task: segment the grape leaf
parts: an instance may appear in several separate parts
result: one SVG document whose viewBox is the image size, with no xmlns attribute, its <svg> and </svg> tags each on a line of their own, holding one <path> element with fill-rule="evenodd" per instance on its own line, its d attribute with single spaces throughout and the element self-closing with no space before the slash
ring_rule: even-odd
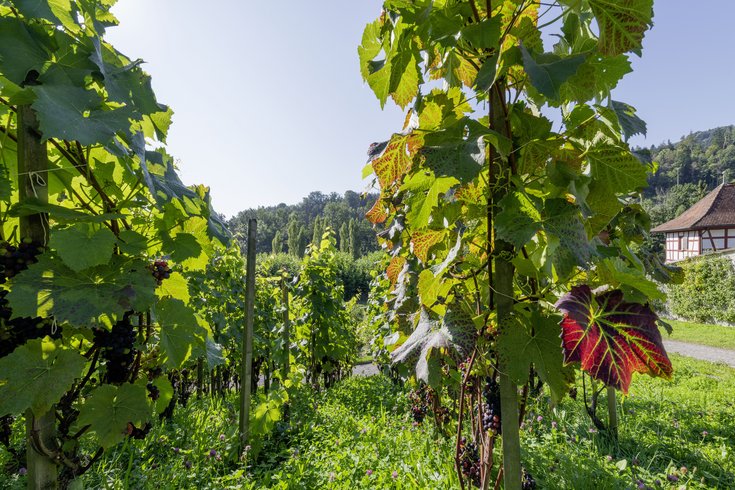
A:
<svg viewBox="0 0 735 490">
<path fill-rule="evenodd" d="M 40 129 L 43 134 L 44 139 L 55 138 L 79 141 L 82 145 L 105 144 L 109 143 L 116 134 L 130 130 L 130 118 L 132 114 L 130 108 L 125 107 L 109 110 L 102 110 L 102 101 L 97 93 L 83 88 L 70 85 L 45 85 L 33 87 L 38 99 L 31 105 L 38 115 Z"/>
<path fill-rule="evenodd" d="M 503 359 L 509 375 L 517 384 L 522 385 L 528 380 L 530 366 L 533 364 L 540 378 L 549 385 L 555 400 L 560 400 L 568 390 L 569 385 L 573 379 L 573 373 L 563 367 L 563 356 L 560 339 L 559 318 L 542 315 L 539 311 L 535 310 L 527 317 L 522 314 L 516 315 L 516 321 L 501 326 L 497 342 L 499 355 Z"/>
<path fill-rule="evenodd" d="M 29 29 L 21 20 L 9 16 L 0 18 L 0 74 L 17 85 L 22 85 L 31 69 L 40 72 L 44 63 L 48 61 L 49 55 L 45 47 L 41 44 L 38 33 Z"/>
<path fill-rule="evenodd" d="M 87 360 L 77 352 L 58 344 L 47 338 L 31 340 L 16 349 L 9 355 L 0 359 L 0 416 L 21 413 L 30 407 L 35 415 L 39 416 L 48 411 L 72 385 L 75 379 L 81 376 Z"/>
<path fill-rule="evenodd" d="M 113 253 L 116 240 L 114 234 L 107 228 L 96 229 L 88 224 L 78 224 L 71 227 L 54 231 L 49 242 L 51 248 L 55 249 L 62 260 L 75 272 L 79 272 L 90 267 L 102 265 L 108 263 Z"/>
<path fill-rule="evenodd" d="M 589 150 L 586 155 L 590 163 L 590 173 L 594 179 L 609 187 L 614 193 L 623 193 L 644 188 L 647 184 L 648 171 L 646 166 L 629 151 L 624 148 L 612 145 L 596 145 Z"/>
<path fill-rule="evenodd" d="M 433 349 L 448 349 L 458 360 L 467 358 L 473 349 L 476 338 L 476 330 L 472 318 L 461 310 L 454 308 L 449 309 L 444 317 L 439 321 L 427 310 L 422 308 L 420 312 L 419 321 L 415 329 L 402 345 L 391 353 L 391 359 L 393 364 L 403 363 L 408 364 L 415 362 L 416 377 L 428 383 L 430 377 L 428 357 Z"/>
<path fill-rule="evenodd" d="M 144 311 L 150 307 L 155 297 L 154 291 L 155 283 L 145 262 L 137 260 L 126 259 L 118 255 L 113 256 L 110 264 L 93 267 L 77 273 L 67 266 L 52 253 L 45 253 L 40 255 L 37 262 L 14 278 L 8 299 L 13 309 L 13 317 L 55 317 L 58 322 L 67 322 L 77 325 L 86 325 L 103 321 L 115 321 L 123 317 L 124 313 L 129 310 Z"/>
<path fill-rule="evenodd" d="M 611 100 L 610 105 L 617 116 L 626 141 L 631 137 L 635 135 L 640 134 L 645 136 L 647 132 L 647 126 L 645 122 L 637 116 L 635 108 L 623 102 Z"/>
<path fill-rule="evenodd" d="M 428 259 L 428 254 L 431 248 L 442 241 L 445 235 L 445 230 L 435 231 L 437 230 L 430 230 L 428 231 L 414 233 L 411 238 L 411 243 L 413 254 L 420 260 L 425 263 Z"/>
<path fill-rule="evenodd" d="M 638 372 L 670 379 L 673 369 L 662 342 L 662 338 L 656 324 L 658 318 L 648 305 L 625 302 L 622 291 L 614 290 L 595 295 L 587 285 L 574 287 L 555 304 L 564 315 L 561 325 L 564 360 L 566 364 L 579 362 L 582 369 L 598 380 L 627 394 L 633 373 Z"/>
<path fill-rule="evenodd" d="M 163 298 L 155 307 L 153 312 L 156 320 L 160 326 L 160 344 L 167 365 L 174 368 L 178 368 L 190 357 L 197 346 L 204 347 L 207 335 L 206 329 L 201 326 L 198 319 L 193 310 L 184 304 L 181 300 L 170 298 Z"/>
<path fill-rule="evenodd" d="M 576 73 L 578 69 L 586 59 L 587 54 L 581 54 L 562 58 L 549 52 L 535 57 L 539 60 L 538 62 L 522 44 L 521 49 L 524 68 L 529 77 L 531 83 L 536 90 L 543 95 L 553 100 L 559 99 L 560 95 L 560 88 L 563 83 Z"/>
<path fill-rule="evenodd" d="M 599 47 L 600 51 L 608 55 L 616 55 L 631 51 L 639 51 L 645 32 L 651 24 L 653 13 L 653 0 L 589 0 L 589 4 L 600 28 Z"/>
<path fill-rule="evenodd" d="M 524 246 L 542 228 L 541 215 L 537 208 L 537 205 L 532 198 L 525 194 L 520 192 L 511 192 L 499 202 L 502 210 L 497 216 L 495 225 L 499 238 L 513 244 L 517 248 Z"/>
<path fill-rule="evenodd" d="M 90 432 L 95 433 L 97 440 L 102 447 L 107 449 L 121 442 L 126 436 L 129 423 L 140 429 L 145 422 L 149 421 L 152 412 L 145 386 L 127 383 L 120 386 L 104 385 L 95 388 L 80 408 L 79 418 L 77 424 L 81 426 L 90 425 Z"/>
<path fill-rule="evenodd" d="M 385 149 L 379 157 L 372 161 L 372 166 L 379 183 L 381 189 L 386 189 L 401 178 L 412 163 L 407 151 L 408 135 L 394 134 Z"/>
</svg>

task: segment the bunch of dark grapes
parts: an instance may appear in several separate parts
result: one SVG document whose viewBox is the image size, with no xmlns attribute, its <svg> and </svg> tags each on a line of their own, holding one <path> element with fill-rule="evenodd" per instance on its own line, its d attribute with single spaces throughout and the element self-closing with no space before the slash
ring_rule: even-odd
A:
<svg viewBox="0 0 735 490">
<path fill-rule="evenodd" d="M 536 482 L 532 476 L 527 470 L 523 469 L 522 480 L 522 490 L 536 490 Z"/>
<path fill-rule="evenodd" d="M 501 435 L 501 408 L 499 386 L 497 382 L 492 378 L 487 377 L 485 386 L 483 388 L 482 424 L 485 431 L 490 431 L 494 434 Z"/>
<path fill-rule="evenodd" d="M 136 352 L 134 345 L 136 338 L 136 333 L 134 327 L 130 322 L 130 314 L 126 313 L 122 319 L 114 324 L 113 328 L 109 331 L 104 329 L 94 329 L 94 336 L 95 342 L 101 349 L 101 357 L 105 360 L 106 370 L 106 375 L 105 382 L 113 384 L 120 384 L 126 381 L 130 375 L 130 371 Z"/>
<path fill-rule="evenodd" d="M 133 423 L 128 422 L 127 427 L 127 432 L 128 436 L 137 439 L 144 439 L 151 429 L 152 425 L 148 422 L 144 423 L 146 424 L 141 428 L 136 428 Z"/>
<path fill-rule="evenodd" d="M 0 279 L 0 283 L 4 283 L 8 279 L 13 277 L 24 270 L 30 265 L 37 262 L 37 256 L 43 252 L 45 248 L 39 243 L 28 239 L 24 239 L 16 247 L 4 241 L 0 243 L 0 267 L 2 270 L 2 276 Z"/>
<path fill-rule="evenodd" d="M 55 339 L 61 336 L 59 329 L 54 328 L 53 319 L 35 318 L 24 317 L 11 319 L 12 311 L 6 298 L 8 290 L 0 290 L 0 358 L 6 356 L 12 352 L 19 346 L 24 344 L 29 340 L 50 336 Z M 37 257 L 45 249 L 38 243 L 25 239 L 16 247 L 6 242 L 0 242 L 0 284 L 4 284 L 6 280 L 13 277 L 24 270 L 31 264 L 37 262 Z"/>
<path fill-rule="evenodd" d="M 48 336 L 56 340 L 61 337 L 60 327 L 55 329 L 53 319 L 37 317 L 33 318 L 25 317 L 11 319 L 12 311 L 6 298 L 8 290 L 0 290 L 0 358 L 7 356 L 17 348 L 30 340 L 41 338 Z"/>
<path fill-rule="evenodd" d="M 148 393 L 149 398 L 154 401 L 158 399 L 160 395 L 160 391 L 158 387 L 152 383 L 148 382 L 146 386 Z"/>
<path fill-rule="evenodd" d="M 476 446 L 473 442 L 468 442 L 465 437 L 462 437 L 460 444 L 459 461 L 462 474 L 476 487 L 480 487 L 481 483 L 479 452 Z"/>
<path fill-rule="evenodd" d="M 169 278 L 171 274 L 172 270 L 168 266 L 167 261 L 161 260 L 156 260 L 150 267 L 153 276 L 156 280 L 158 285 L 161 285 L 163 280 Z"/>
<path fill-rule="evenodd" d="M 411 413 L 413 420 L 417 423 L 422 423 L 428 411 L 427 398 L 423 387 L 413 391 L 409 395 L 409 399 L 412 403 L 411 408 Z"/>
<path fill-rule="evenodd" d="M 12 434 L 12 426 L 14 419 L 11 415 L 7 415 L 0 418 L 0 441 L 6 448 L 10 446 L 10 442 Z"/>
</svg>

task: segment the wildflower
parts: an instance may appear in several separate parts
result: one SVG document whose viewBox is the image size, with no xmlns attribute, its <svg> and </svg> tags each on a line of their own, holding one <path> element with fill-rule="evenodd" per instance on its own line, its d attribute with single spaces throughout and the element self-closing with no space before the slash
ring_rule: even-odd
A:
<svg viewBox="0 0 735 490">
<path fill-rule="evenodd" d="M 536 422 L 542 422 L 543 418 L 541 415 L 539 415 L 536 420 L 538 421 Z"/>
<path fill-rule="evenodd" d="M 676 475 L 672 474 L 668 474 L 667 476 L 667 480 L 671 482 L 678 482 L 679 480 L 679 479 Z"/>
<path fill-rule="evenodd" d="M 23 476 L 27 474 L 27 469 L 25 467 L 21 467 L 20 469 L 19 467 L 18 474 L 21 476 Z"/>
<path fill-rule="evenodd" d="M 174 447 L 172 448 L 174 453 L 178 453 L 180 452 L 180 448 L 176 447 Z"/>
<path fill-rule="evenodd" d="M 594 434 L 598 432 L 598 430 L 596 428 L 592 427 L 591 426 L 588 430 L 589 433 Z"/>
<path fill-rule="evenodd" d="M 706 431 L 702 431 L 702 436 L 705 437 L 708 435 L 708 431 L 704 430 Z"/>
<path fill-rule="evenodd" d="M 209 457 L 216 457 L 218 453 L 217 452 L 215 449 L 210 449 L 209 453 Z"/>
<path fill-rule="evenodd" d="M 553 429 L 557 429 L 557 425 L 558 425 L 556 421 L 552 421 L 551 425 Z"/>
<path fill-rule="evenodd" d="M 611 455 L 607 455 L 606 457 L 606 461 L 608 462 L 612 462 L 613 460 L 613 456 Z"/>
<path fill-rule="evenodd" d="M 188 460 L 185 460 L 184 463 L 183 463 L 186 469 L 191 469 L 192 467 L 192 462 Z"/>
<path fill-rule="evenodd" d="M 371 476 L 373 472 L 371 469 L 369 469 L 366 471 L 366 475 L 368 476 Z"/>
<path fill-rule="evenodd" d="M 249 452 L 251 449 L 251 445 L 247 445 L 244 447 L 244 451 L 246 452 Z"/>
<path fill-rule="evenodd" d="M 398 477 L 398 472 L 394 470 L 392 473 L 392 478 L 395 479 Z"/>
<path fill-rule="evenodd" d="M 682 474 L 686 474 L 688 470 L 686 466 L 682 466 L 680 469 L 680 471 Z"/>
<path fill-rule="evenodd" d="M 226 440 L 226 436 L 224 434 L 220 434 L 219 436 L 219 440 L 221 441 L 225 441 Z"/>
</svg>

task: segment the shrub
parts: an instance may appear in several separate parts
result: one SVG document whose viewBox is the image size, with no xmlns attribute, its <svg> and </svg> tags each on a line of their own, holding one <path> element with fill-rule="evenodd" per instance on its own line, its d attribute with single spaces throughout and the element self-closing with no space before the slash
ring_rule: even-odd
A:
<svg viewBox="0 0 735 490">
<path fill-rule="evenodd" d="M 670 285 L 668 306 L 671 313 L 686 320 L 715 323 L 735 323 L 735 269 L 732 262 L 728 258 L 720 256 L 703 256 L 678 263 L 684 271 L 686 279 L 682 284 Z"/>
</svg>

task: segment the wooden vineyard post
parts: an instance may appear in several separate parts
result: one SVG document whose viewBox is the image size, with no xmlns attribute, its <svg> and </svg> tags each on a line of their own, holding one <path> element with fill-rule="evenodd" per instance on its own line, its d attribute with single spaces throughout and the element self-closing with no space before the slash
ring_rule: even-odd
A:
<svg viewBox="0 0 735 490">
<path fill-rule="evenodd" d="M 42 142 L 35 113 L 28 105 L 19 105 L 17 111 L 18 143 L 18 166 L 19 202 L 22 203 L 29 199 L 34 199 L 41 202 L 48 202 L 47 174 L 48 164 L 46 143 Z M 37 418 L 30 409 L 26 411 L 27 455 L 28 489 L 58 489 L 58 466 L 47 451 L 56 451 L 55 434 L 56 428 L 55 409 L 51 409 Z M 20 238 L 24 240 L 28 239 L 45 247 L 48 241 L 48 215 L 44 213 L 37 213 L 21 217 L 19 226 Z"/>
<path fill-rule="evenodd" d="M 281 377 L 283 383 L 287 379 L 290 369 L 290 329 L 289 306 L 289 296 L 285 274 L 283 274 L 281 278 L 281 284 L 283 308 L 283 323 L 284 323 L 282 336 L 284 353 L 284 360 L 282 368 L 282 373 Z"/>
<path fill-rule="evenodd" d="M 252 385 L 252 354 L 255 287 L 256 238 L 257 219 L 249 219 L 248 224 L 247 256 L 246 271 L 246 304 L 245 329 L 243 333 L 241 377 L 240 408 L 239 430 L 241 451 L 247 445 L 249 437 L 250 402 Z"/>
</svg>

